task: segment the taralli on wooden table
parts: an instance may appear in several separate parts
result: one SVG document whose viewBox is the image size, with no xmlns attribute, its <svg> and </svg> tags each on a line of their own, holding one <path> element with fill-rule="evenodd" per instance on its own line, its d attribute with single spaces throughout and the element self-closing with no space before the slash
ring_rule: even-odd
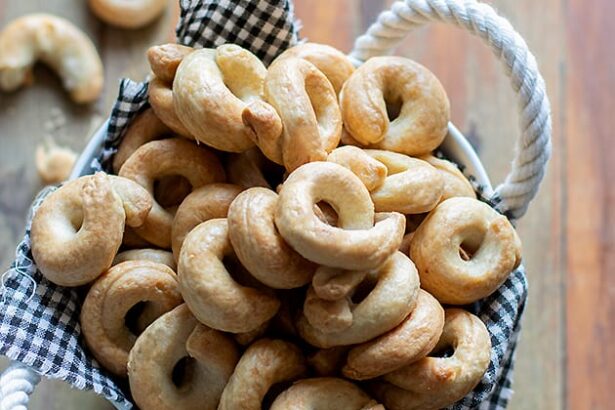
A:
<svg viewBox="0 0 615 410">
<path fill-rule="evenodd" d="M 77 158 L 77 154 L 69 148 L 59 147 L 54 144 L 38 145 L 35 154 L 35 162 L 38 173 L 42 180 L 46 184 L 55 184 L 65 181 L 70 175 L 72 169 Z"/>
</svg>

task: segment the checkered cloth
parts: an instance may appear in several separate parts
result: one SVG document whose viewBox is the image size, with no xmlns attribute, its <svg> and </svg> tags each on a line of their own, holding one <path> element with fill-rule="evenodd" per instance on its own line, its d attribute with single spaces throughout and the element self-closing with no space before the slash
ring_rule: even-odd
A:
<svg viewBox="0 0 615 410">
<path fill-rule="evenodd" d="M 24 239 L 17 248 L 16 259 L 9 270 L 2 276 L 3 290 L 0 312 L 0 353 L 30 366 L 43 376 L 64 380 L 77 389 L 92 390 L 106 398 L 120 410 L 133 408 L 125 380 L 118 380 L 102 369 L 89 353 L 83 342 L 79 322 L 79 310 L 84 294 L 77 289 L 60 287 L 47 281 L 36 268 L 30 249 L 30 222 L 28 222 Z M 250 50 L 269 63 L 277 54 L 297 41 L 296 27 L 293 20 L 292 4 L 286 0 L 192 1 L 181 1 L 182 11 L 177 33 L 179 43 L 197 47 L 212 47 L 227 42 L 234 42 Z M 452 409 L 504 409 L 512 393 L 511 384 L 515 347 L 520 325 L 520 319 L 527 295 L 527 284 L 524 271 L 520 268 L 512 274 L 496 293 L 469 308 L 485 322 L 490 333 L 493 347 L 490 365 L 480 384 L 468 396 L 454 405 Z M 126 79 L 121 82 L 119 95 L 112 112 L 104 147 L 91 165 L 91 171 L 110 170 L 110 163 L 127 125 L 141 111 L 147 107 L 147 83 L 137 83 Z M 43 190 L 34 201 L 28 221 L 47 195 L 58 188 L 50 187 Z"/>
</svg>

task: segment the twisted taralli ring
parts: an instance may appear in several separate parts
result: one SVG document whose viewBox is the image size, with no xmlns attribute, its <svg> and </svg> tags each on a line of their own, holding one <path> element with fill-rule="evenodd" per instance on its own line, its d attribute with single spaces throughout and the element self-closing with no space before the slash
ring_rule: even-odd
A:
<svg viewBox="0 0 615 410">
<path fill-rule="evenodd" d="M 215 410 L 223 390 L 239 358 L 239 353 L 235 344 L 229 336 L 200 324 L 190 312 L 186 305 L 182 304 L 159 318 L 140 335 L 129 354 L 128 371 L 130 390 L 138 407 L 145 409 L 170 410 L 180 409 L 193 410 Z M 184 374 L 177 381 L 172 379 L 175 371 L 183 362 L 185 369 Z"/>
<path fill-rule="evenodd" d="M 304 165 L 293 172 L 284 183 L 280 192 L 275 219 L 278 230 L 287 243 L 307 259 L 322 265 L 352 270 L 364 270 L 376 268 L 381 265 L 398 249 L 403 237 L 405 221 L 403 215 L 396 213 L 384 213 L 374 215 L 373 206 L 369 193 L 359 178 L 349 170 L 337 164 L 326 162 L 312 162 Z M 339 227 L 332 226 L 320 220 L 314 212 L 314 205 L 321 201 L 325 201 L 332 205 L 339 217 L 338 222 Z"/>
<path fill-rule="evenodd" d="M 142 330 L 158 317 L 182 303 L 182 299 L 177 287 L 177 281 L 175 273 L 165 265 L 147 261 L 127 261 L 114 266 L 96 280 L 88 292 L 81 310 L 80 321 L 85 341 L 95 358 L 108 370 L 117 375 L 126 376 L 128 355 L 137 337 L 134 331 L 126 326 L 126 317 L 130 309 L 144 301 L 150 310 L 146 322 L 137 323 L 138 330 Z"/>
<path fill-rule="evenodd" d="M 94 175 L 82 177 L 67 183 L 48 196 L 36 211 L 31 225 L 32 253 L 38 268 L 47 279 L 62 286 L 77 286 L 89 283 L 109 268 L 121 244 L 125 223 L 131 226 L 138 226 L 143 224 L 152 206 L 153 200 L 147 191 L 137 184 L 127 179 L 115 176 L 109 176 L 101 172 Z"/>
<path fill-rule="evenodd" d="M 300 349 L 293 344 L 282 340 L 262 339 L 252 344 L 244 353 L 238 363 L 224 390 L 217 410 L 261 410 L 263 399 L 271 386 L 281 382 L 295 380 L 306 372 L 305 360 Z"/>
</svg>

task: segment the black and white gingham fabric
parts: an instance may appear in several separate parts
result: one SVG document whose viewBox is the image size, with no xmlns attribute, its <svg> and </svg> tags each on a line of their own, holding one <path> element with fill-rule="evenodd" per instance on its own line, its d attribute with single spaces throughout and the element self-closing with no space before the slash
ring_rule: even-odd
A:
<svg viewBox="0 0 615 410">
<path fill-rule="evenodd" d="M 17 248 L 16 259 L 9 270 L 2 277 L 3 290 L 0 311 L 0 354 L 29 365 L 43 376 L 64 380 L 76 388 L 91 390 L 104 396 L 119 409 L 133 409 L 125 382 L 112 377 L 90 356 L 83 342 L 79 322 L 79 311 L 83 296 L 78 290 L 60 287 L 46 281 L 34 264 L 30 249 L 30 222 L 28 222 L 24 239 Z M 297 41 L 296 26 L 293 19 L 292 4 L 287 0 L 248 0 L 228 1 L 181 0 L 182 11 L 177 30 L 178 42 L 195 47 L 212 47 L 228 42 L 234 42 L 250 50 L 268 63 L 278 54 Z M 511 387 L 515 348 L 520 326 L 520 320 L 527 296 L 527 283 L 524 271 L 521 267 L 511 275 L 498 291 L 485 300 L 470 307 L 487 325 L 493 347 L 490 365 L 480 384 L 465 398 L 451 407 L 456 410 L 469 409 L 505 409 L 512 392 Z M 121 81 L 119 95 L 111 114 L 106 141 L 99 155 L 91 164 L 91 171 L 108 170 L 113 155 L 126 127 L 135 116 L 147 106 L 147 83 L 140 83 L 125 79 Z M 55 188 L 42 190 L 33 203 L 31 214 Z"/>
</svg>

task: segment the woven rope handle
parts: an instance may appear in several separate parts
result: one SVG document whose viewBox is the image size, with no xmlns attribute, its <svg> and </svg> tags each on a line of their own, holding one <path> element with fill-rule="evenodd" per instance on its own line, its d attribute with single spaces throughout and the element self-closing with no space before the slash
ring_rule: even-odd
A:
<svg viewBox="0 0 615 410">
<path fill-rule="evenodd" d="M 27 410 L 27 406 L 29 401 L 29 397 L 40 380 L 40 376 L 30 368 L 18 362 L 12 362 L 0 377 L 0 410 Z"/>
<path fill-rule="evenodd" d="M 530 202 L 535 195 L 542 180 L 551 151 L 551 117 L 549 100 L 546 95 L 544 80 L 538 70 L 536 61 L 522 37 L 518 34 L 507 20 L 497 14 L 491 6 L 472 0 L 406 0 L 395 2 L 389 11 L 382 12 L 366 33 L 357 39 L 350 57 L 357 66 L 372 56 L 390 54 L 401 42 L 411 30 L 432 21 L 448 23 L 462 28 L 484 40 L 502 63 L 517 95 L 521 134 L 516 144 L 516 153 L 510 172 L 503 183 L 496 187 L 492 200 L 498 210 L 513 218 L 519 218 L 525 213 Z"/>
</svg>

